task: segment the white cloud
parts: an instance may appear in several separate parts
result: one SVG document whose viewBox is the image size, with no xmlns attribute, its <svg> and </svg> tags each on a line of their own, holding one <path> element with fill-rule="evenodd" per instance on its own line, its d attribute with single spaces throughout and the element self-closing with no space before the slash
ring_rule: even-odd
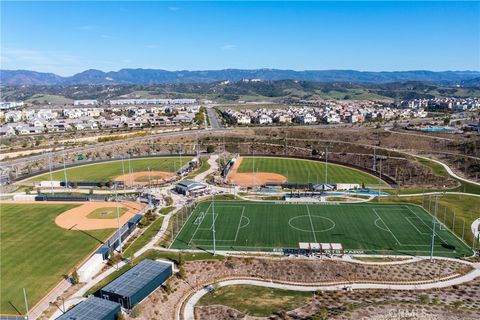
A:
<svg viewBox="0 0 480 320">
<path fill-rule="evenodd" d="M 45 51 L 41 50 L 24 49 L 18 48 L 4 48 L 1 50 L 0 63 L 2 69 L 24 69 L 45 72 L 51 72 L 63 75 L 68 75 L 79 69 L 79 63 L 81 60 L 79 57 L 64 51 L 57 51 L 49 50 Z"/>
<path fill-rule="evenodd" d="M 122 62 L 125 63 L 129 63 L 132 61 L 129 59 L 123 59 Z"/>
<path fill-rule="evenodd" d="M 161 46 L 157 44 L 147 44 L 149 45 L 145 45 L 145 48 L 154 49 L 154 48 L 158 48 Z"/>
<path fill-rule="evenodd" d="M 238 47 L 237 46 L 233 44 L 226 44 L 224 45 L 223 45 L 221 49 L 225 51 L 229 51 L 234 50 Z"/>
<path fill-rule="evenodd" d="M 179 11 L 181 8 L 177 7 L 168 7 L 169 10 L 175 12 Z"/>
</svg>

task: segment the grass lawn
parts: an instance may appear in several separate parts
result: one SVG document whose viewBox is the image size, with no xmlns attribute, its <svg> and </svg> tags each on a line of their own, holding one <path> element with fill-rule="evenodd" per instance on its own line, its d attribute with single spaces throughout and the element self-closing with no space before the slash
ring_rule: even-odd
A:
<svg viewBox="0 0 480 320">
<path fill-rule="evenodd" d="M 265 172 L 281 174 L 285 176 L 289 182 L 296 183 L 325 183 L 325 162 L 298 159 L 278 158 L 244 157 L 238 169 L 238 173 L 248 173 L 253 172 L 253 166 L 256 172 Z M 344 166 L 333 164 L 328 164 L 327 181 L 330 183 L 356 183 L 370 185 L 378 185 L 379 182 L 378 177 L 375 177 L 365 172 Z"/>
<path fill-rule="evenodd" d="M 208 293 L 201 298 L 197 305 L 199 306 L 218 305 L 224 305 L 233 308 L 251 316 L 267 317 L 280 310 L 289 311 L 304 305 L 309 302 L 313 296 L 313 292 L 307 292 L 293 291 L 245 285 L 234 285 L 232 286 L 220 287 Z"/>
<path fill-rule="evenodd" d="M 31 103 L 34 101 L 37 101 L 41 103 L 48 103 L 60 105 L 65 104 L 73 103 L 73 100 L 59 95 L 41 94 L 37 94 L 26 100 L 26 102 Z"/>
<path fill-rule="evenodd" d="M 122 161 L 115 161 L 75 167 L 67 169 L 67 179 L 73 181 L 111 181 L 125 172 L 127 174 L 129 170 L 129 160 L 124 160 L 123 165 L 124 171 L 122 168 Z M 189 162 L 192 159 L 188 157 L 175 157 L 169 158 L 154 158 L 132 159 L 130 162 L 130 166 L 133 172 L 148 171 L 149 167 L 151 171 L 175 172 L 177 170 L 183 165 Z M 63 170 L 52 173 L 52 179 L 58 181 L 64 181 L 64 174 Z M 35 181 L 50 180 L 50 175 L 49 173 L 31 178 L 29 181 Z"/>
<path fill-rule="evenodd" d="M 467 244 L 472 245 L 474 237 L 470 227 L 473 221 L 480 218 L 480 198 L 478 197 L 466 195 L 452 195 L 448 194 L 439 197 L 438 219 L 449 228 L 454 230 L 455 234 L 461 238 L 463 229 L 463 222 L 465 219 L 465 230 L 464 237 Z M 432 197 L 432 203 L 430 203 L 429 197 L 415 196 L 410 197 L 382 197 L 380 201 L 387 202 L 397 202 L 414 203 L 423 206 L 428 211 L 434 214 L 434 197 Z"/>
<path fill-rule="evenodd" d="M 215 220 L 216 248 L 220 250 L 274 251 L 285 249 L 297 249 L 299 242 L 330 243 L 341 243 L 348 253 L 385 254 L 428 255 L 430 249 L 432 220 L 430 215 L 417 205 L 372 203 L 331 205 L 319 204 L 298 204 L 237 201 L 205 201 L 198 205 L 173 243 L 172 247 L 177 249 L 198 248 L 210 251 L 213 247 L 212 225 Z M 435 254 L 441 256 L 461 257 L 471 255 L 471 250 L 448 230 L 438 230 L 435 245 Z M 445 247 L 446 243 L 455 246 L 455 251 Z"/>
<path fill-rule="evenodd" d="M 0 265 L 1 275 L 0 314 L 12 314 L 25 313 L 22 288 L 26 289 L 30 307 L 35 304 L 85 257 L 112 234 L 114 230 L 91 231 L 85 232 L 62 229 L 55 224 L 55 217 L 67 210 L 78 206 L 67 204 L 2 204 L 0 216 L 2 222 L 0 228 L 1 258 Z"/>
<path fill-rule="evenodd" d="M 106 207 L 104 208 L 100 208 L 96 209 L 86 216 L 89 218 L 94 219 L 110 219 L 117 218 L 117 208 L 113 207 Z M 119 212 L 119 216 L 122 216 L 126 211 L 127 213 L 128 209 L 123 207 L 122 207 L 118 210 Z"/>
<path fill-rule="evenodd" d="M 186 179 L 192 179 L 198 175 L 210 169 L 210 164 L 207 162 L 208 158 L 204 158 L 203 160 L 202 158 L 202 163 L 200 167 L 195 171 L 186 176 Z"/>
<path fill-rule="evenodd" d="M 163 217 L 161 216 L 156 220 L 155 220 L 151 225 L 146 228 L 142 234 L 138 236 L 124 252 L 124 257 L 129 257 L 133 255 L 133 254 L 144 246 L 159 232 L 163 222 Z"/>
</svg>

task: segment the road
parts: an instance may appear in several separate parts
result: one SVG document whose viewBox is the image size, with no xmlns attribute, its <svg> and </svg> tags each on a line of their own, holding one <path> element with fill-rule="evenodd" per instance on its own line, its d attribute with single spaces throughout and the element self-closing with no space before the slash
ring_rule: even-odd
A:
<svg viewBox="0 0 480 320">
<path fill-rule="evenodd" d="M 223 127 L 220 123 L 216 109 L 212 108 L 207 108 L 207 113 L 209 120 L 211 128 L 215 130 L 215 129 L 219 129 Z"/>
</svg>

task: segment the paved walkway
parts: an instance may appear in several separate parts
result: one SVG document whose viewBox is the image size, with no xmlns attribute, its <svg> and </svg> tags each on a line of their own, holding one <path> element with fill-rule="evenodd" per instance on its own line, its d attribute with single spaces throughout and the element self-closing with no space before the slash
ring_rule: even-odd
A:
<svg viewBox="0 0 480 320">
<path fill-rule="evenodd" d="M 348 285 L 352 289 L 375 289 L 398 290 L 423 290 L 448 287 L 470 281 L 480 276 L 480 264 L 476 264 L 473 271 L 463 276 L 447 280 L 424 284 L 397 284 L 357 283 L 352 283 Z M 309 292 L 320 290 L 326 291 L 341 290 L 345 288 L 346 284 L 330 285 L 308 286 L 300 284 L 285 284 L 258 280 L 242 279 L 236 280 L 226 280 L 215 283 L 216 286 L 221 287 L 233 285 L 251 285 L 278 289 Z M 185 305 L 183 315 L 180 314 L 181 307 L 179 309 L 179 313 L 177 313 L 177 320 L 183 319 L 188 320 L 194 320 L 194 310 L 195 306 L 204 295 L 213 290 L 212 286 L 206 286 L 198 291 L 187 299 L 187 301 L 183 303 Z"/>
<path fill-rule="evenodd" d="M 458 175 L 446 164 L 438 160 L 422 156 L 411 154 L 409 154 L 415 157 L 431 161 L 441 165 L 446 170 L 449 175 L 461 181 L 477 185 L 478 186 L 480 186 L 480 183 L 475 181 L 464 178 Z"/>
<path fill-rule="evenodd" d="M 216 154 L 212 154 L 207 161 L 210 166 L 210 168 L 204 172 L 199 174 L 196 176 L 195 176 L 193 180 L 197 182 L 204 182 L 205 178 L 209 175 L 217 171 L 218 171 L 219 167 L 217 161 L 217 160 L 219 157 L 220 156 Z"/>
</svg>

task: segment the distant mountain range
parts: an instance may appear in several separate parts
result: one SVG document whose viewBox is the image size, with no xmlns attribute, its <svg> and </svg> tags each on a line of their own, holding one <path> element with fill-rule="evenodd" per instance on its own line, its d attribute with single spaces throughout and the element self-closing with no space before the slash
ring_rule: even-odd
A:
<svg viewBox="0 0 480 320">
<path fill-rule="evenodd" d="M 393 82 L 416 81 L 438 83 L 449 85 L 457 84 L 466 86 L 478 84 L 480 77 L 480 71 L 444 71 L 440 72 L 426 71 L 369 72 L 349 70 L 336 70 L 302 71 L 271 69 L 254 69 L 250 70 L 236 69 L 196 71 L 170 71 L 154 69 L 122 69 L 118 71 L 105 72 L 98 70 L 90 69 L 69 77 L 64 77 L 51 73 L 46 73 L 24 70 L 0 70 L 0 85 L 78 85 L 83 84 L 92 85 L 115 84 L 141 84 L 145 85 L 174 83 L 208 83 L 226 80 L 237 81 L 244 79 L 277 80 L 292 80 L 326 82 L 343 82 L 373 84 L 377 84 Z"/>
</svg>

